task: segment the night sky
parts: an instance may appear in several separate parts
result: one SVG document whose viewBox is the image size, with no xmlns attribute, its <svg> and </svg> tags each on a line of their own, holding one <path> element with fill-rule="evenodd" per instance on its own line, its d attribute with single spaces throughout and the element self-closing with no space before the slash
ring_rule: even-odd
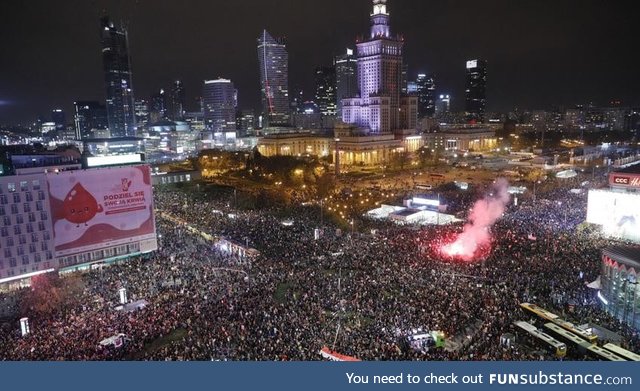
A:
<svg viewBox="0 0 640 391">
<path fill-rule="evenodd" d="M 135 96 L 147 99 L 153 91 L 168 86 L 173 78 L 185 81 L 189 109 L 193 110 L 204 79 L 223 77 L 232 79 L 239 89 L 240 108 L 260 108 L 256 39 L 265 27 L 275 36 L 287 36 L 290 59 L 290 87 L 303 89 L 307 98 L 312 98 L 315 66 L 331 63 L 333 56 L 353 46 L 357 36 L 368 34 L 371 0 L 127 0 L 115 1 L 93 0 L 6 0 L 0 2 L 0 33 L 2 37 L 0 61 L 0 124 L 34 120 L 40 113 L 48 119 L 51 108 L 63 107 L 70 122 L 73 100 L 105 100 L 98 18 L 106 12 L 115 22 L 124 21 L 128 24 Z M 419 72 L 433 72 L 437 75 L 438 93 L 452 93 L 454 109 L 462 108 L 466 60 L 478 57 L 489 60 L 488 107 L 489 111 L 506 111 L 515 108 L 545 108 L 591 102 L 604 105 L 612 98 L 622 99 L 626 105 L 640 105 L 640 72 L 635 15 L 624 1 L 581 0 L 389 0 L 393 32 L 403 34 L 406 42 L 406 57 L 412 79 Z"/>
</svg>

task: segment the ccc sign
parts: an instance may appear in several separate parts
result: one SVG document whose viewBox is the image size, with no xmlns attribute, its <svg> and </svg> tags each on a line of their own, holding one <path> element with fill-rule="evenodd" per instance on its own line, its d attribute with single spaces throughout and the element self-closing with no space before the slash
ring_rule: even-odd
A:
<svg viewBox="0 0 640 391">
<path fill-rule="evenodd" d="M 625 185 L 629 185 L 630 183 L 630 178 L 628 177 L 615 177 L 613 178 L 613 182 L 614 184 Z"/>
</svg>

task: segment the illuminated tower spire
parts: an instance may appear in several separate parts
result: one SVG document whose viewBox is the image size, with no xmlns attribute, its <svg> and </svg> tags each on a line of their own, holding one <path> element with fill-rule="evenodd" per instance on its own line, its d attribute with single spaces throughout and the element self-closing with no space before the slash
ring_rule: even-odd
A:
<svg viewBox="0 0 640 391">
<path fill-rule="evenodd" d="M 373 11 L 371 15 L 371 38 L 373 39 L 377 37 L 384 37 L 389 38 L 390 34 L 389 18 L 389 14 L 387 11 L 387 6 L 386 4 L 387 0 L 373 0 Z"/>
</svg>

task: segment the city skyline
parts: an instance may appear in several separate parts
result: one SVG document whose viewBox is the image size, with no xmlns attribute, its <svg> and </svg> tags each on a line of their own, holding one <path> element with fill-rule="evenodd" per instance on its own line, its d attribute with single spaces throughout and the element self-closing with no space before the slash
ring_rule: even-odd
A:
<svg viewBox="0 0 640 391">
<path fill-rule="evenodd" d="M 165 2 L 154 2 L 153 12 L 147 12 L 151 3 L 141 0 L 136 5 L 119 2 L 98 1 L 91 4 L 73 1 L 63 4 L 5 4 L 3 12 L 14 16 L 2 28 L 12 32 L 5 48 L 9 54 L 0 64 L 0 124 L 27 123 L 59 106 L 71 114 L 74 100 L 105 100 L 97 23 L 104 10 L 114 21 L 127 20 L 136 96 L 144 97 L 161 88 L 169 89 L 174 79 L 184 80 L 189 111 L 195 108 L 202 80 L 220 77 L 233 79 L 240 93 L 239 108 L 260 108 L 260 93 L 255 54 L 255 38 L 264 27 L 277 36 L 286 36 L 290 60 L 290 87 L 304 89 L 306 97 L 313 97 L 314 69 L 342 53 L 367 27 L 368 0 L 341 3 L 329 1 L 320 9 L 303 4 L 280 7 L 277 0 L 263 4 L 248 0 L 227 4 L 213 4 L 194 1 L 185 8 Z M 620 6 L 606 6 L 591 2 L 566 1 L 552 6 L 556 12 L 549 13 L 544 6 L 511 5 L 503 0 L 480 4 L 468 3 L 458 8 L 441 2 L 396 2 L 391 3 L 394 10 L 391 21 L 396 31 L 405 37 L 410 80 L 420 73 L 436 73 L 439 91 L 453 94 L 455 110 L 462 110 L 466 60 L 477 57 L 487 59 L 491 70 L 488 111 L 506 111 L 517 107 L 530 109 L 590 102 L 603 105 L 613 98 L 622 99 L 625 105 L 637 106 L 640 80 L 633 67 L 638 55 L 625 47 L 632 41 L 631 16 Z M 217 25 L 201 23 L 208 7 L 230 16 Z M 178 21 L 173 17 L 180 11 L 184 17 Z M 571 11 L 571 20 L 563 19 Z M 425 15 L 430 23 L 421 21 Z"/>
</svg>

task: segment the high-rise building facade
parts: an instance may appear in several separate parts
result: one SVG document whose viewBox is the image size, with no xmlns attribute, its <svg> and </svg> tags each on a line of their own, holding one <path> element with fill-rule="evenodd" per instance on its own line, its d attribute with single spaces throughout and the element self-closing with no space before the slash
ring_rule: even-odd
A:
<svg viewBox="0 0 640 391">
<path fill-rule="evenodd" d="M 107 110 L 105 106 L 95 101 L 78 101 L 74 103 L 75 114 L 74 119 L 76 132 L 75 136 L 77 140 L 85 140 L 91 138 L 94 130 L 103 130 L 108 128 Z"/>
<path fill-rule="evenodd" d="M 337 111 L 336 92 L 336 73 L 334 67 L 320 67 L 316 69 L 316 86 L 315 101 L 318 106 L 320 111 L 323 116 L 335 116 Z"/>
<path fill-rule="evenodd" d="M 259 61 L 263 112 L 263 116 L 269 126 L 275 126 L 288 125 L 290 121 L 290 112 L 288 70 L 288 54 L 285 43 L 283 39 L 276 39 L 265 30 L 258 39 L 257 53 Z"/>
<path fill-rule="evenodd" d="M 59 132 L 64 131 L 66 127 L 66 117 L 65 112 L 61 109 L 54 109 L 53 111 L 52 109 L 51 119 L 52 121 L 55 125 L 55 130 Z"/>
<path fill-rule="evenodd" d="M 451 112 L 450 111 L 451 96 L 447 94 L 441 94 L 438 98 L 436 102 L 435 111 L 436 117 L 440 117 L 447 113 Z"/>
<path fill-rule="evenodd" d="M 408 94 L 408 84 L 409 82 L 408 77 L 409 69 L 408 64 L 404 63 L 403 62 L 401 77 L 401 92 L 404 94 Z"/>
<path fill-rule="evenodd" d="M 167 103 L 166 94 L 163 88 L 160 91 L 152 95 L 150 101 L 150 109 L 149 107 L 150 121 L 153 123 L 161 121 L 167 117 Z"/>
<path fill-rule="evenodd" d="M 236 120 L 237 92 L 231 80 L 223 79 L 217 79 L 215 80 L 209 80 L 204 82 L 203 92 L 204 112 L 204 118 L 206 127 L 210 130 L 216 132 L 231 131 L 236 130 Z"/>
<path fill-rule="evenodd" d="M 169 110 L 169 116 L 171 120 L 175 121 L 179 121 L 184 119 L 186 97 L 185 92 L 184 86 L 181 80 L 177 80 L 173 82 L 170 95 Z"/>
<path fill-rule="evenodd" d="M 149 107 L 149 101 L 142 99 L 136 99 L 134 107 L 135 111 L 136 125 L 139 128 L 144 128 L 148 125 L 150 120 Z"/>
<path fill-rule="evenodd" d="M 103 61 L 105 76 L 107 112 L 110 133 L 112 137 L 135 136 L 135 120 L 131 65 L 128 47 L 128 39 L 126 30 L 115 27 L 108 17 L 102 17 L 101 22 L 101 38 Z"/>
<path fill-rule="evenodd" d="M 255 134 L 256 122 L 256 116 L 253 110 L 242 110 L 236 114 L 236 127 L 239 132 L 239 136 L 244 136 L 251 135 Z"/>
<path fill-rule="evenodd" d="M 336 57 L 336 92 L 338 100 L 338 106 L 337 110 L 338 116 L 342 118 L 342 100 L 346 98 L 352 98 L 358 96 L 358 60 L 354 54 L 352 49 L 347 49 L 347 53 Z"/>
<path fill-rule="evenodd" d="M 346 98 L 356 97 L 358 93 L 357 64 L 357 59 L 352 49 L 347 49 L 346 53 L 335 58 L 336 87 L 337 101 L 337 113 L 340 118 L 342 115 L 342 100 Z"/>
<path fill-rule="evenodd" d="M 407 85 L 407 93 L 417 95 L 418 91 L 418 86 L 416 81 L 409 81 Z"/>
<path fill-rule="evenodd" d="M 487 61 L 478 59 L 476 60 L 471 60 L 466 62 L 466 70 L 467 74 L 466 79 L 466 108 L 467 120 L 474 122 L 484 122 L 486 110 L 486 97 L 487 75 Z"/>
<path fill-rule="evenodd" d="M 373 133 L 388 133 L 404 129 L 415 129 L 417 121 L 417 97 L 403 96 L 402 91 L 403 47 L 405 42 L 400 38 L 391 35 L 389 20 L 390 16 L 387 10 L 386 0 L 373 0 L 373 11 L 371 15 L 371 26 L 370 39 L 357 43 L 358 78 L 359 96 L 343 99 L 342 118 L 345 123 L 368 129 Z"/>
<path fill-rule="evenodd" d="M 433 74 L 429 75 L 425 74 L 419 74 L 416 81 L 418 100 L 418 118 L 432 117 L 435 115 L 436 97 L 436 90 L 435 77 Z"/>
</svg>

